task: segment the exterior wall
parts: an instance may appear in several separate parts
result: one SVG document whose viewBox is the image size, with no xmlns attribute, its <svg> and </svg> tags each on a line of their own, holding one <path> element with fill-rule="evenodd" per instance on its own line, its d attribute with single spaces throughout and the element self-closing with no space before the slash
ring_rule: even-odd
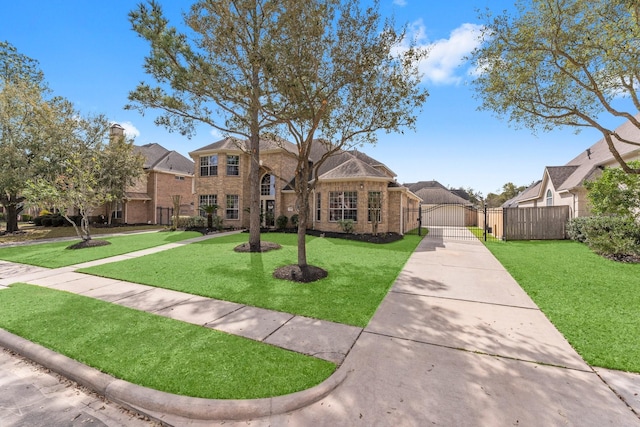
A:
<svg viewBox="0 0 640 427">
<path fill-rule="evenodd" d="M 132 200 L 125 203 L 123 207 L 123 221 L 128 224 L 153 223 L 153 222 L 149 215 L 149 207 L 153 205 L 151 200 Z"/>
<path fill-rule="evenodd" d="M 249 206 L 249 156 L 234 152 L 229 155 L 240 155 L 239 175 L 235 176 L 226 175 L 227 155 L 222 153 L 216 153 L 218 156 L 218 174 L 215 176 L 200 176 L 200 168 L 199 158 L 194 159 L 196 163 L 195 187 L 194 204 L 195 212 L 197 212 L 200 195 L 217 195 L 217 200 L 219 208 L 217 214 L 223 218 L 223 226 L 236 228 L 249 227 L 249 217 L 243 209 Z M 226 195 L 239 195 L 239 208 L 238 219 L 230 220 L 226 219 Z"/>
<path fill-rule="evenodd" d="M 195 215 L 195 207 L 194 198 L 192 192 L 192 185 L 193 177 L 160 172 L 154 172 L 150 175 L 149 194 L 155 201 L 155 207 L 169 208 L 173 208 L 173 202 L 171 196 L 180 194 L 181 198 L 180 215 L 191 216 Z M 155 193 L 150 192 L 155 190 Z"/>
</svg>

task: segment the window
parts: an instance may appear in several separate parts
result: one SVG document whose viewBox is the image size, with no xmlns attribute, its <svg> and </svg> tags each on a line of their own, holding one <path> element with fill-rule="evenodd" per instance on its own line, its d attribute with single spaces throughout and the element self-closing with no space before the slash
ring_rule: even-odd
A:
<svg viewBox="0 0 640 427">
<path fill-rule="evenodd" d="M 216 154 L 211 156 L 200 156 L 200 176 L 217 176 L 218 158 Z"/>
<path fill-rule="evenodd" d="M 227 175 L 232 176 L 238 176 L 239 174 L 239 156 L 237 155 L 227 155 Z"/>
<path fill-rule="evenodd" d="M 233 220 L 239 219 L 239 195 L 226 195 L 226 219 Z"/>
<path fill-rule="evenodd" d="M 316 196 L 316 221 L 321 221 L 321 193 L 317 193 Z"/>
<path fill-rule="evenodd" d="M 382 218 L 381 214 L 382 208 L 382 195 L 380 191 L 376 192 L 368 192 L 368 222 L 374 222 L 374 221 L 378 223 L 382 222 Z"/>
<path fill-rule="evenodd" d="M 183 176 L 177 176 L 176 174 L 175 179 L 175 180 L 184 181 L 185 179 L 185 177 Z"/>
<path fill-rule="evenodd" d="M 269 174 L 265 174 L 262 179 L 261 182 L 261 195 L 264 196 L 274 196 L 275 194 L 275 176 Z"/>
<path fill-rule="evenodd" d="M 199 198 L 199 209 L 202 215 L 206 213 L 205 208 L 207 206 L 212 206 L 217 205 L 217 195 L 213 194 L 214 195 L 200 195 Z"/>
<path fill-rule="evenodd" d="M 553 206 L 553 195 L 550 189 L 548 189 L 546 195 L 546 206 Z"/>
<path fill-rule="evenodd" d="M 357 192 L 329 192 L 329 220 L 333 222 L 343 220 L 347 220 L 352 219 L 355 223 L 357 220 Z"/>
<path fill-rule="evenodd" d="M 123 206 L 122 201 L 119 201 L 115 202 L 114 210 L 112 214 L 112 218 L 115 219 L 122 219 L 123 217 Z"/>
</svg>

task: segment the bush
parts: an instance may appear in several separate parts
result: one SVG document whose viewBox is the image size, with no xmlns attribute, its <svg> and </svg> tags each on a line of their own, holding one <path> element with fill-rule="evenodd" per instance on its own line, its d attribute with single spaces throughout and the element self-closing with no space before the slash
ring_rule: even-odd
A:
<svg viewBox="0 0 640 427">
<path fill-rule="evenodd" d="M 286 215 L 282 214 L 283 215 L 278 216 L 276 220 L 276 227 L 278 230 L 282 230 L 286 228 L 289 221 L 288 217 Z"/>
<path fill-rule="evenodd" d="M 295 214 L 291 216 L 290 220 L 292 225 L 297 228 L 299 223 L 299 218 L 298 214 Z"/>
<path fill-rule="evenodd" d="M 350 219 L 346 219 L 348 220 L 342 220 L 338 221 L 338 223 L 341 229 L 346 233 L 353 233 L 354 229 L 354 221 Z"/>
<path fill-rule="evenodd" d="M 584 242 L 595 252 L 602 255 L 616 257 L 616 258 L 628 256 L 640 256 L 640 225 L 631 218 L 627 217 L 613 216 L 586 217 L 580 227 L 580 232 L 579 237 L 584 239 Z"/>
<path fill-rule="evenodd" d="M 593 217 L 577 217 L 569 220 L 567 224 L 567 233 L 570 239 L 583 243 L 586 243 L 587 237 L 583 230 L 585 226 Z"/>
<path fill-rule="evenodd" d="M 52 221 L 52 226 L 55 227 L 63 226 L 68 224 L 68 222 L 63 216 L 59 215 L 53 215 L 52 217 L 51 215 Z"/>
<path fill-rule="evenodd" d="M 28 222 L 32 221 L 32 215 L 27 214 L 23 214 L 22 216 L 21 214 L 21 220 L 24 222 Z M 0 214 L 0 219 L 2 219 L 2 214 Z"/>
<path fill-rule="evenodd" d="M 199 216 L 191 216 L 187 217 L 181 216 L 179 219 L 178 228 L 202 228 L 206 226 L 206 218 Z"/>
</svg>

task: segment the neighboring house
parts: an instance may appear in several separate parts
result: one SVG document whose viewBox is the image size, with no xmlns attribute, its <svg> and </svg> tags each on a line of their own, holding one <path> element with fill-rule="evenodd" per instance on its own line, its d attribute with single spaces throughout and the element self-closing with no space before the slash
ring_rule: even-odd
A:
<svg viewBox="0 0 640 427">
<path fill-rule="evenodd" d="M 421 182 L 410 184 L 406 184 L 411 191 L 421 198 L 422 202 L 422 223 L 431 226 L 451 226 L 462 227 L 475 224 L 477 216 L 472 203 L 467 199 L 460 196 L 460 194 L 469 195 L 462 190 L 450 190 L 436 181 L 419 181 Z"/>
<path fill-rule="evenodd" d="M 131 224 L 145 223 L 154 224 L 170 224 L 173 207 L 172 195 L 181 195 L 180 215 L 187 216 L 192 216 L 196 214 L 193 201 L 193 187 L 194 165 L 192 161 L 175 151 L 170 151 L 158 144 L 152 143 L 141 146 L 135 146 L 134 151 L 143 155 L 145 160 L 143 165 L 144 173 L 137 179 L 136 184 L 126 189 L 125 200 L 117 205 L 112 219 L 116 222 Z M 121 126 L 114 124 L 111 129 L 112 135 L 121 135 L 124 130 Z M 105 217 L 109 214 L 106 206 L 103 213 Z M 95 214 L 100 216 L 100 210 L 96 210 Z"/>
<path fill-rule="evenodd" d="M 603 138 L 563 166 L 547 166 L 544 171 L 542 179 L 506 203 L 503 207 L 518 207 L 569 206 L 571 217 L 588 216 L 590 211 L 587 196 L 587 192 L 584 183 L 598 178 L 605 167 L 620 167 L 611 153 L 606 142 Z M 640 159 L 640 146 L 622 143 L 614 137 L 614 144 L 625 161 Z M 640 142 L 640 130 L 627 121 L 615 131 L 622 138 Z"/>
<path fill-rule="evenodd" d="M 340 220 L 353 220 L 356 233 L 368 233 L 372 231 L 372 219 L 378 216 L 378 232 L 391 232 L 402 233 L 417 226 L 419 198 L 407 188 L 400 185 L 395 181 L 395 174 L 382 163 L 358 151 L 340 151 L 326 160 L 317 172 L 317 183 L 311 195 L 308 228 L 324 231 L 341 231 Z M 197 164 L 194 184 L 197 206 L 216 205 L 225 227 L 247 228 L 249 224 L 250 187 L 248 179 L 250 158 L 246 152 L 247 142 L 230 137 L 188 153 Z M 284 215 L 290 218 L 298 212 L 293 180 L 297 161 L 293 153 L 297 153 L 297 146 L 286 141 L 260 140 L 260 169 L 262 222 L 264 226 L 273 226 L 277 216 Z M 318 143 L 309 161 L 317 163 L 321 154 L 322 145 Z"/>
</svg>

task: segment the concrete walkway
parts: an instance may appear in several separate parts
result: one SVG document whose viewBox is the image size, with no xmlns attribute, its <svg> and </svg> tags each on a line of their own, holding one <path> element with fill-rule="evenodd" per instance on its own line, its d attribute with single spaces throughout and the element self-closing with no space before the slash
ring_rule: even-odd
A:
<svg viewBox="0 0 640 427">
<path fill-rule="evenodd" d="M 204 313 L 195 323 L 222 328 L 217 321 L 240 311 L 239 326 L 231 333 L 276 324 L 275 331 L 256 338 L 288 348 L 300 346 L 299 351 L 337 361 L 347 354 L 335 378 L 330 378 L 324 389 L 299 398 L 298 407 L 285 405 L 273 411 L 280 401 L 270 401 L 270 417 L 231 403 L 226 416 L 243 422 L 219 422 L 190 419 L 176 410 L 144 412 L 170 425 L 189 426 L 221 425 L 282 426 L 432 426 L 640 426 L 640 375 L 591 368 L 585 363 L 485 247 L 478 241 L 461 241 L 434 236 L 423 239 L 365 330 L 287 315 L 289 320 L 259 316 L 253 307 L 233 307 L 192 297 L 185 300 L 175 293 L 160 295 L 155 288 L 133 289 L 123 282 L 109 283 L 68 270 L 31 271 L 23 266 L 0 264 L 0 286 L 19 281 L 65 289 L 186 320 Z M 215 413 L 215 402 L 185 398 L 182 406 L 198 406 Z M 287 326 L 303 326 L 302 333 L 287 332 Z M 167 401 L 167 408 L 176 408 Z"/>
</svg>

